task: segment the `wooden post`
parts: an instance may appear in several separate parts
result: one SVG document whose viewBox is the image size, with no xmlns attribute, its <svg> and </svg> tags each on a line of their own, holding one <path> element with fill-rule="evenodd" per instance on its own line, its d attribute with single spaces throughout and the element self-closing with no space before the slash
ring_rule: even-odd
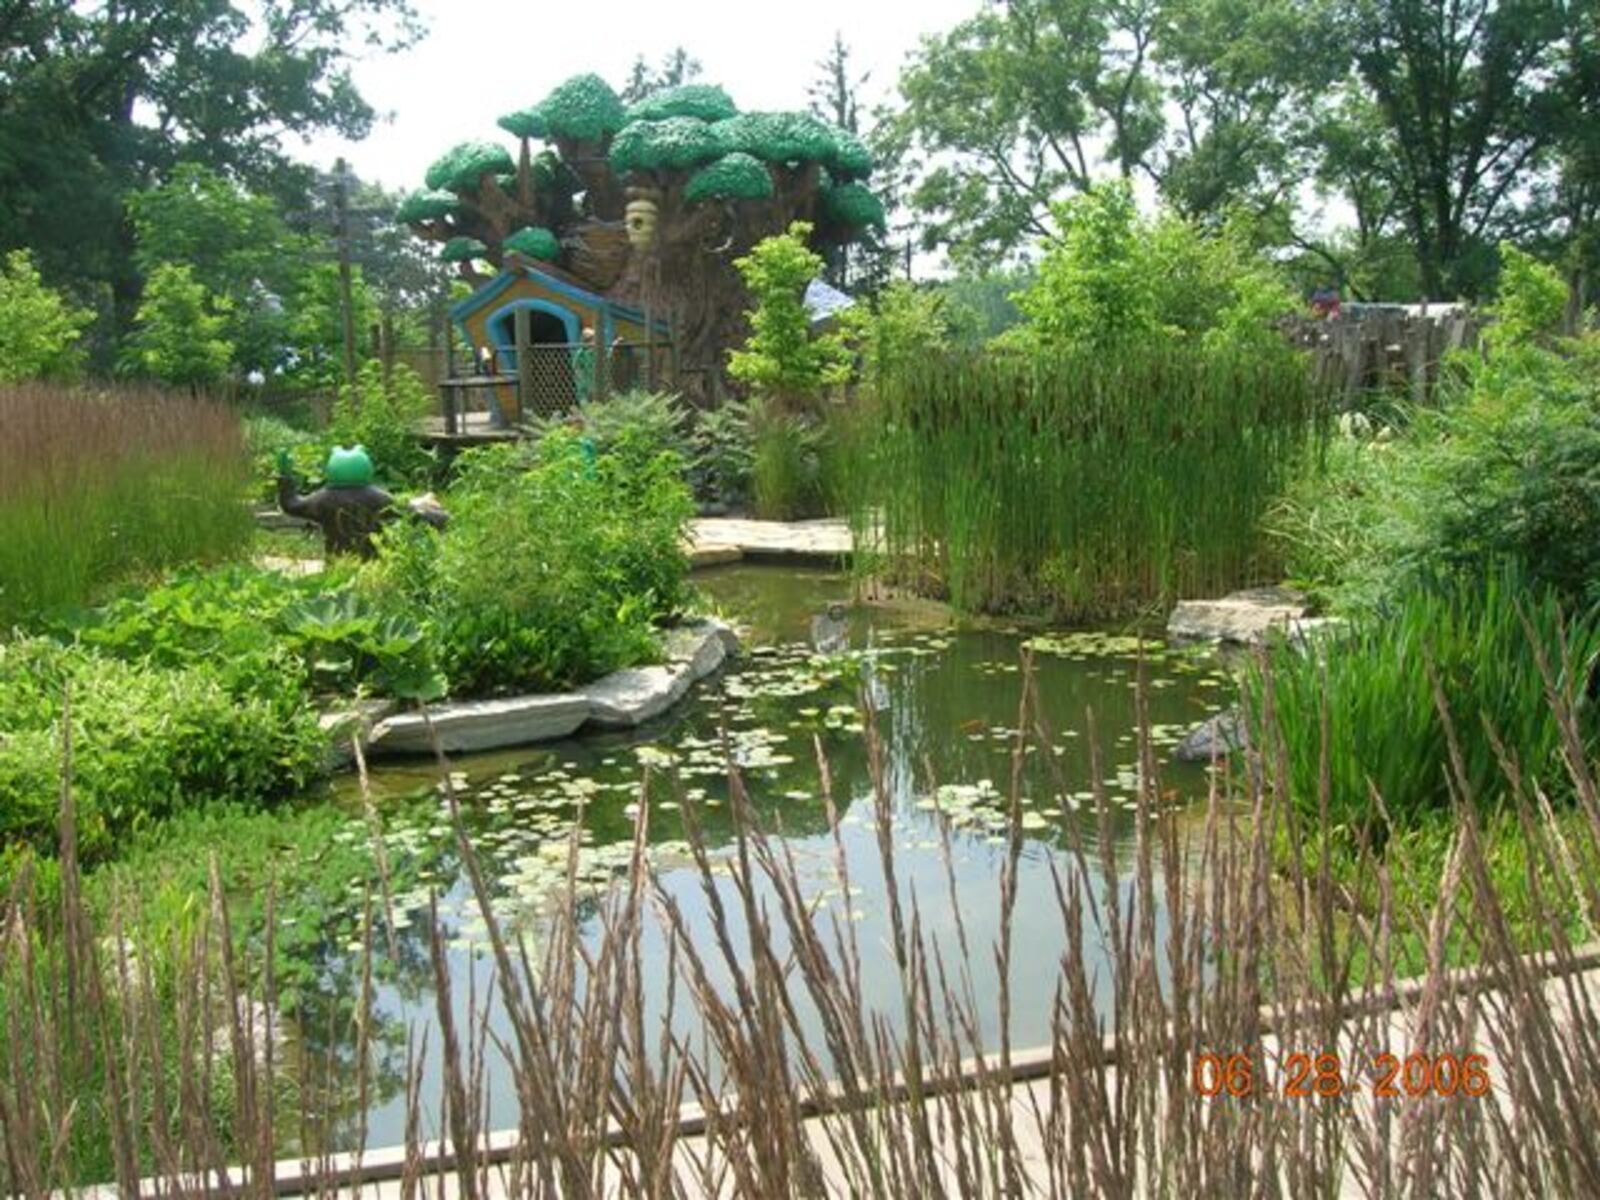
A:
<svg viewBox="0 0 1600 1200">
<path fill-rule="evenodd" d="M 341 157 L 336 160 L 336 193 L 337 245 L 342 327 L 344 376 L 347 384 L 353 383 L 356 371 L 356 356 L 352 285 L 352 271 L 348 223 L 347 172 L 345 159 Z"/>
<path fill-rule="evenodd" d="M 669 388 L 675 392 L 681 389 L 679 356 L 676 319 L 677 305 L 675 304 L 668 310 L 668 343 L 667 350 L 669 362 Z"/>
<path fill-rule="evenodd" d="M 610 344 L 597 333 L 592 361 L 591 399 L 595 402 L 602 402 L 607 399 L 610 388 L 613 357 Z"/>
<path fill-rule="evenodd" d="M 392 379 L 395 356 L 395 336 L 394 315 L 392 310 L 386 308 L 382 314 L 380 328 L 380 358 L 385 386 L 389 385 Z"/>
<path fill-rule="evenodd" d="M 526 414 L 536 410 L 533 401 L 534 378 L 531 331 L 531 311 L 525 307 L 514 310 L 514 334 L 517 377 L 517 420 L 523 420 Z"/>
<path fill-rule="evenodd" d="M 654 391 L 656 386 L 655 359 L 655 334 L 652 307 L 647 301 L 644 310 L 645 339 L 644 341 L 646 362 L 645 366 L 647 390 Z"/>
</svg>

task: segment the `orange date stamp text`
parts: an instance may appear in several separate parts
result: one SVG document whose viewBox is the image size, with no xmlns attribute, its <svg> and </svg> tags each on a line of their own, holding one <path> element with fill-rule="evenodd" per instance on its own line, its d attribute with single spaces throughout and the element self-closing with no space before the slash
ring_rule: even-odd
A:
<svg viewBox="0 0 1600 1200">
<path fill-rule="evenodd" d="M 1352 1095 L 1370 1095 L 1382 1098 L 1463 1097 L 1478 1098 L 1487 1095 L 1493 1086 L 1486 1054 L 1429 1054 L 1414 1052 L 1403 1056 L 1386 1052 L 1375 1055 L 1368 1064 L 1349 1063 L 1338 1053 L 1294 1052 L 1284 1055 L 1276 1078 L 1262 1069 L 1261 1055 L 1204 1053 L 1195 1057 L 1191 1073 L 1191 1089 L 1200 1096 L 1241 1098 L 1274 1093 L 1288 1098 L 1329 1099 Z"/>
</svg>

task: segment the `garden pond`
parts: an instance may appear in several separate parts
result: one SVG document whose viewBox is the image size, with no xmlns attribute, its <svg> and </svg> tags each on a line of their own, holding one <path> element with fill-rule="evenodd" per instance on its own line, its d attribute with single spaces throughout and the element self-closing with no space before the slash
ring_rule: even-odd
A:
<svg viewBox="0 0 1600 1200">
<path fill-rule="evenodd" d="M 644 729 L 452 760 L 452 781 L 502 923 L 537 947 L 542 914 L 564 880 L 572 828 L 582 807 L 579 885 L 597 895 L 628 867 L 644 776 L 652 869 L 694 930 L 710 926 L 709 904 L 683 832 L 679 801 L 694 801 L 714 864 L 732 852 L 723 737 L 739 764 L 754 808 L 765 828 L 779 833 L 826 930 L 835 915 L 855 923 L 865 995 L 893 1022 L 902 1010 L 888 930 L 861 700 L 871 697 L 892 804 L 898 885 L 908 903 L 914 894 L 926 936 L 955 955 L 957 903 L 972 953 L 974 995 L 992 997 L 1009 793 L 1025 645 L 1033 648 L 1039 700 L 1057 741 L 1049 753 L 1029 746 L 1022 771 L 1022 849 L 1013 939 L 1011 1041 L 1018 1048 L 1046 1042 L 1064 935 L 1051 872 L 1072 868 L 1062 822 L 1082 818 L 1090 847 L 1096 838 L 1089 742 L 1091 724 L 1102 750 L 1100 774 L 1116 810 L 1116 837 L 1131 850 L 1138 771 L 1136 681 L 1142 668 L 1154 740 L 1165 749 L 1226 702 L 1230 677 L 1212 655 L 1105 633 L 1045 633 L 1001 625 L 957 628 L 941 607 L 852 604 L 849 576 L 818 569 L 734 566 L 696 575 L 703 593 L 744 635 L 745 651 L 733 667 L 698 687 L 676 712 Z M 458 1029 L 465 1029 L 469 991 L 485 996 L 492 969 L 487 933 L 455 848 L 443 785 L 433 763 L 377 767 L 371 777 L 393 895 L 395 943 L 375 933 L 378 974 L 372 1049 L 376 1068 L 366 1141 L 378 1147 L 403 1140 L 406 1043 L 438 1023 L 427 924 L 433 895 L 451 962 Z M 351 888 L 344 910 L 299 914 L 315 965 L 294 1024 L 301 1047 L 338 1073 L 353 1052 L 336 1015 L 360 990 L 365 879 Z M 356 781 L 340 780 L 334 800 L 349 818 L 331 837 L 349 852 L 371 844 Z M 815 746 L 823 746 L 852 888 L 842 894 Z M 1179 805 L 1205 795 L 1204 767 L 1164 767 L 1165 797 Z M 516 1098 L 510 1081 L 491 1078 L 490 1128 L 515 1124 Z M 664 975 L 667 948 L 655 921 L 644 923 L 644 979 Z M 673 1018 L 688 1027 L 692 1006 L 680 987 Z M 983 1014 L 985 1038 L 996 1040 L 999 1017 L 992 1002 Z M 421 1095 L 439 1095 L 439 1074 L 427 1072 Z M 740 936 L 739 906 L 729 900 L 730 922 Z"/>
</svg>

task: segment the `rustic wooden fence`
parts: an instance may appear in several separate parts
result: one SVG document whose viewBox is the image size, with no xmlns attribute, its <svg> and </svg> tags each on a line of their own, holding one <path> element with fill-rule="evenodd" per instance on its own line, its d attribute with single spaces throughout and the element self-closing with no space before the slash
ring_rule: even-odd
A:
<svg viewBox="0 0 1600 1200">
<path fill-rule="evenodd" d="M 1465 309 L 1451 308 L 1431 313 L 1388 308 L 1345 314 L 1330 320 L 1298 318 L 1284 329 L 1295 345 L 1311 350 L 1319 381 L 1340 396 L 1343 408 L 1356 408 L 1377 395 L 1399 396 L 1420 404 L 1429 403 L 1439 380 L 1441 362 L 1450 351 L 1475 348 L 1485 321 L 1482 315 Z"/>
</svg>

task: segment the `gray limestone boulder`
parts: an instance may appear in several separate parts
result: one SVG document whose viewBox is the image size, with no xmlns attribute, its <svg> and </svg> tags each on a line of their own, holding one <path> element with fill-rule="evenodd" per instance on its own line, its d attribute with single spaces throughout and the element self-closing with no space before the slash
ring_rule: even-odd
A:
<svg viewBox="0 0 1600 1200">
<path fill-rule="evenodd" d="M 430 707 L 432 721 L 444 750 L 455 754 L 559 739 L 575 732 L 589 716 L 589 702 L 581 692 L 447 703 Z M 423 713 L 415 712 L 391 716 L 374 726 L 368 744 L 373 755 L 432 753 L 432 745 Z"/>
<path fill-rule="evenodd" d="M 1179 641 L 1206 640 L 1248 645 L 1259 644 L 1273 629 L 1287 632 L 1305 619 L 1308 609 L 1305 596 L 1288 588 L 1268 587 L 1243 590 L 1218 599 L 1180 601 L 1171 614 L 1167 628 L 1167 638 Z"/>
</svg>

